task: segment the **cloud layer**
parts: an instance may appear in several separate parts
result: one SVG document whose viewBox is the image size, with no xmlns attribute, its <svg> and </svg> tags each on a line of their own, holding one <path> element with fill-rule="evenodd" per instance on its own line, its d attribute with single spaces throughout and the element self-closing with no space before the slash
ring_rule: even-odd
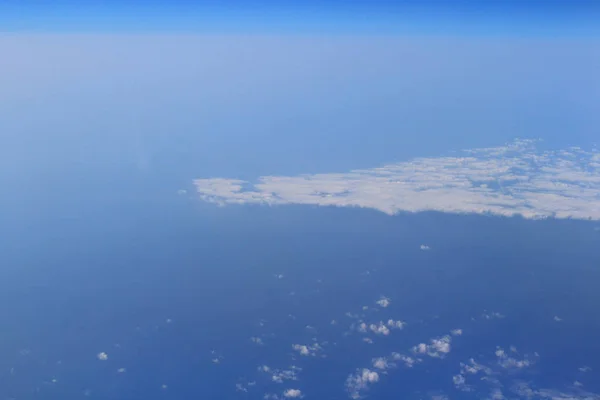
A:
<svg viewBox="0 0 600 400">
<path fill-rule="evenodd" d="M 376 209 L 391 215 L 402 212 L 436 211 L 454 213 L 472 213 L 508 216 L 520 215 L 526 218 L 567 218 L 600 220 L 600 152 L 586 151 L 577 147 L 554 151 L 538 151 L 535 140 L 518 140 L 504 146 L 466 150 L 453 157 L 420 158 L 376 168 L 352 171 L 345 173 L 329 173 L 295 176 L 262 176 L 254 183 L 234 179 L 216 178 L 193 180 L 202 200 L 219 204 L 266 204 L 270 205 L 303 204 L 326 206 L 350 206 Z"/>
</svg>

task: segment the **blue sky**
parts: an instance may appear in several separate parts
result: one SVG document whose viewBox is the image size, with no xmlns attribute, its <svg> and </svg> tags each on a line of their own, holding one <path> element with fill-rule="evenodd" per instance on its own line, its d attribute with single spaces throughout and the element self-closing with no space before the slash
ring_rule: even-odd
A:
<svg viewBox="0 0 600 400">
<path fill-rule="evenodd" d="M 184 1 L 91 1 L 87 2 L 65 1 L 49 3 L 38 1 L 3 2 L 0 6 L 0 29 L 6 31 L 31 31 L 54 32 L 59 31 L 132 32 L 162 31 L 209 32 L 239 32 L 286 33 L 309 32 L 346 33 L 352 32 L 375 33 L 406 33 L 517 34 L 598 34 L 597 21 L 600 11 L 600 5 L 592 0 L 559 1 L 517 0 L 451 0 L 447 1 L 385 0 L 363 1 L 349 0 L 276 1 L 272 0 Z"/>
<path fill-rule="evenodd" d="M 572 144 L 588 147 L 597 141 L 600 54 L 597 35 L 591 28 L 599 9 L 591 2 L 486 1 L 432 2 L 285 2 L 231 2 L 211 3 L 145 2 L 143 7 L 131 2 L 44 3 L 28 2 L 0 3 L 0 46 L 3 56 L 0 66 L 0 177 L 19 184 L 14 193 L 27 193 L 40 182 L 60 183 L 76 192 L 75 182 L 113 182 L 116 175 L 141 174 L 174 190 L 200 177 L 222 176 L 252 180 L 259 176 L 345 171 L 423 156 L 439 156 L 453 150 L 501 145 L 518 137 L 545 139 L 545 145 L 561 148 Z"/>
</svg>

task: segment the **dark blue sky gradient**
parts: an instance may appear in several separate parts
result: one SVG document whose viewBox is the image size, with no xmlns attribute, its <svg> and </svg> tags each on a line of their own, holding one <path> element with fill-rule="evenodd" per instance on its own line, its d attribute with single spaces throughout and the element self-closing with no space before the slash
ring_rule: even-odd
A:
<svg viewBox="0 0 600 400">
<path fill-rule="evenodd" d="M 598 34 L 600 30 L 600 2 L 592 0 L 447 0 L 427 1 L 405 0 L 322 0 L 288 1 L 262 0 L 188 1 L 102 1 L 92 0 L 84 2 L 71 0 L 50 3 L 39 1 L 0 2 L 0 32 L 182 32 L 235 33 L 344 33 L 501 34 L 523 35 L 532 34 Z"/>
</svg>

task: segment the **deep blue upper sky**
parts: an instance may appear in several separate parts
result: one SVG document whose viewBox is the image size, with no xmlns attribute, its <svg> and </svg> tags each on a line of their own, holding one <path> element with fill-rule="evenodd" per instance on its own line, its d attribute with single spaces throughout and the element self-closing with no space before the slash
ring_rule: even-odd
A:
<svg viewBox="0 0 600 400">
<path fill-rule="evenodd" d="M 438 1 L 392 0 L 357 1 L 348 0 L 275 1 L 271 0 L 183 1 L 85 1 L 67 1 L 49 3 L 36 1 L 4 2 L 0 4 L 0 31 L 98 31 L 103 32 L 132 31 L 266 32 L 271 33 L 294 32 L 321 32 L 338 33 L 359 32 L 384 33 L 395 32 L 405 33 L 518 34 L 586 34 L 599 32 L 596 22 L 600 13 L 600 4 L 592 0 L 559 1 L 511 0 L 479 0 L 475 1 L 459 0 Z"/>
</svg>

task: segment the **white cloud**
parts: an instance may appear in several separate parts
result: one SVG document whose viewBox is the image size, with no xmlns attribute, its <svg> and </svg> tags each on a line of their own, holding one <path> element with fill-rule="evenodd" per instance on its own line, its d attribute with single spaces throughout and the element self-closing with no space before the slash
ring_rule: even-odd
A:
<svg viewBox="0 0 600 400">
<path fill-rule="evenodd" d="M 265 374 L 269 376 L 271 381 L 277 383 L 282 383 L 285 381 L 294 381 L 298 380 L 298 374 L 302 369 L 298 367 L 293 365 L 289 367 L 289 369 L 284 370 L 272 368 L 266 365 L 262 365 L 258 367 L 258 371 Z"/>
<path fill-rule="evenodd" d="M 373 367 L 377 369 L 384 370 L 385 370 L 393 366 L 393 365 L 389 363 L 387 359 L 383 357 L 379 357 L 372 360 Z"/>
<path fill-rule="evenodd" d="M 120 368 L 116 371 L 119 373 L 124 373 L 126 372 L 126 368 Z"/>
<path fill-rule="evenodd" d="M 298 398 L 302 397 L 302 393 L 301 390 L 297 389 L 286 389 L 288 390 L 284 391 L 283 396 L 286 398 Z"/>
<path fill-rule="evenodd" d="M 463 332 L 462 329 L 455 329 L 451 331 L 451 334 L 455 336 L 458 336 L 462 335 Z"/>
<path fill-rule="evenodd" d="M 361 398 L 361 392 L 367 390 L 371 384 L 375 383 L 379 381 L 379 374 L 376 372 L 366 368 L 358 370 L 353 374 L 348 377 L 346 381 L 346 388 L 351 398 L 356 399 Z"/>
<path fill-rule="evenodd" d="M 393 329 L 402 329 L 404 328 L 405 324 L 403 321 L 390 319 L 387 322 L 387 326 Z"/>
<path fill-rule="evenodd" d="M 370 338 L 367 337 L 362 339 L 365 343 L 372 344 L 375 342 Z"/>
<path fill-rule="evenodd" d="M 501 347 L 498 347 L 495 352 L 496 358 L 497 356 L 497 361 L 499 365 L 506 369 L 520 369 L 531 366 L 532 362 L 526 354 L 525 358 L 520 360 L 509 356 Z"/>
<path fill-rule="evenodd" d="M 97 358 L 102 361 L 106 361 L 108 358 L 108 354 L 104 352 L 101 352 L 97 354 Z"/>
<path fill-rule="evenodd" d="M 402 361 L 406 367 L 411 368 L 413 367 L 415 363 L 419 362 L 419 360 L 399 353 L 393 352 L 391 355 L 391 359 L 395 361 Z"/>
<path fill-rule="evenodd" d="M 439 212 L 491 214 L 506 216 L 520 215 L 526 218 L 543 218 L 547 217 L 600 220 L 600 208 L 596 207 L 600 194 L 600 165 L 596 160 L 596 154 L 575 148 L 555 151 L 538 151 L 532 140 L 518 140 L 505 146 L 466 150 L 462 154 L 450 157 L 422 158 L 375 168 L 338 173 L 292 176 L 262 176 L 253 185 L 241 180 L 217 178 L 195 180 L 194 184 L 201 199 L 219 204 L 308 204 L 324 206 L 347 206 L 377 209 L 388 214 L 434 210 Z M 254 186 L 246 191 L 245 186 Z"/>
<path fill-rule="evenodd" d="M 381 307 L 385 308 L 389 306 L 391 304 L 391 300 L 388 298 L 382 296 L 376 303 L 377 304 Z"/>
<path fill-rule="evenodd" d="M 304 356 L 314 356 L 323 349 L 322 348 L 318 343 L 316 343 L 312 345 L 306 345 L 294 344 L 293 343 L 292 348 L 299 353 Z"/>
<path fill-rule="evenodd" d="M 426 251 L 431 249 L 430 246 L 422 244 L 421 246 L 420 244 L 420 250 Z"/>
<path fill-rule="evenodd" d="M 561 320 L 563 319 L 557 316 L 554 316 L 554 321 L 559 322 L 563 321 Z"/>
<path fill-rule="evenodd" d="M 450 335 L 447 335 L 440 338 L 431 339 L 429 345 L 422 343 L 417 345 L 412 348 L 413 352 L 420 354 L 426 354 L 430 356 L 430 357 L 441 358 L 445 356 L 445 354 L 449 353 L 451 349 L 451 340 L 452 340 Z"/>
<path fill-rule="evenodd" d="M 381 321 L 377 324 L 371 324 L 370 323 L 369 328 L 373 333 L 378 334 L 385 335 L 385 336 L 389 335 L 390 331 L 388 327 L 382 322 Z"/>
</svg>

